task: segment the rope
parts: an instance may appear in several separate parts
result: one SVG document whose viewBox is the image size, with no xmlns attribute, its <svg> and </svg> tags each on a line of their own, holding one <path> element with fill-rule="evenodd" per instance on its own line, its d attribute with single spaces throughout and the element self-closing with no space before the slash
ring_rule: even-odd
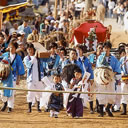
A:
<svg viewBox="0 0 128 128">
<path fill-rule="evenodd" d="M 0 86 L 0 90 L 8 89 L 9 90 L 13 90 L 22 91 L 26 91 L 39 92 L 43 92 L 56 93 L 71 93 L 84 94 L 99 94 L 112 95 L 128 95 L 128 93 L 118 93 L 104 92 L 83 92 L 79 91 L 81 92 L 73 91 L 62 91 L 48 90 L 42 90 L 28 89 L 18 88 L 4 87 Z"/>
</svg>

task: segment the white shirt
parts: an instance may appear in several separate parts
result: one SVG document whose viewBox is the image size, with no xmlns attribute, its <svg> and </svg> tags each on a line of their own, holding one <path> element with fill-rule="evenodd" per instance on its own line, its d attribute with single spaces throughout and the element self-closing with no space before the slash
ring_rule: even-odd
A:
<svg viewBox="0 0 128 128">
<path fill-rule="evenodd" d="M 81 62 L 83 60 L 84 56 L 83 56 L 79 58 L 81 59 Z"/>
<path fill-rule="evenodd" d="M 106 61 L 108 62 L 109 57 L 106 57 Z"/>
<path fill-rule="evenodd" d="M 84 56 L 80 57 L 80 59 L 81 59 L 84 71 L 85 74 L 86 70 L 83 60 Z"/>
<path fill-rule="evenodd" d="M 116 2 L 112 1 L 110 2 L 109 0 L 108 7 L 110 9 L 114 9 L 115 3 Z"/>
<path fill-rule="evenodd" d="M 12 63 L 16 55 L 17 54 L 11 54 L 10 52 L 10 59 L 11 63 Z"/>
<path fill-rule="evenodd" d="M 30 56 L 31 59 L 33 63 L 32 72 L 32 81 L 35 82 L 39 81 L 39 77 L 38 74 L 39 76 L 38 71 L 38 67 L 37 58 L 34 57 L 36 56 Z"/>
<path fill-rule="evenodd" d="M 74 60 L 70 62 L 72 63 L 73 64 L 74 64 Z"/>
<path fill-rule="evenodd" d="M 9 35 L 12 35 L 13 31 L 14 32 L 18 33 L 19 31 L 13 28 L 11 28 L 9 32 Z"/>
</svg>

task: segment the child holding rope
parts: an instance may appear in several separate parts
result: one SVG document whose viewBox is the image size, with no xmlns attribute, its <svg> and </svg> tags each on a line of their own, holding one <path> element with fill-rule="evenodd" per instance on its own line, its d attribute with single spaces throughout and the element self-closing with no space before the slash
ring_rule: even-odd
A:
<svg viewBox="0 0 128 128">
<path fill-rule="evenodd" d="M 52 93 L 50 97 L 50 99 L 48 107 L 50 110 L 50 117 L 53 117 L 58 118 L 59 111 L 63 109 L 63 94 L 61 93 Z M 60 76 L 61 75 L 55 74 L 53 77 L 53 81 L 55 85 L 54 86 L 55 90 L 62 91 L 60 90 L 64 90 L 63 87 L 63 85 L 59 82 L 61 81 Z"/>
</svg>

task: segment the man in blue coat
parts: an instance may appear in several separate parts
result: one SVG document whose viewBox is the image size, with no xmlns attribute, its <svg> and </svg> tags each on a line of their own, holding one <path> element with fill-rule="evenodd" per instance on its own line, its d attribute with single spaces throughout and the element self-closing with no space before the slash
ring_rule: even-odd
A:
<svg viewBox="0 0 128 128">
<path fill-rule="evenodd" d="M 118 74 L 120 74 L 121 73 L 120 64 L 116 57 L 110 54 L 110 50 L 112 46 L 113 45 L 109 42 L 105 42 L 103 46 L 103 51 L 105 52 L 102 52 L 100 56 L 99 56 L 97 60 L 96 67 L 100 68 L 102 67 L 106 67 L 110 68 L 115 75 Z M 101 95 L 99 94 L 98 93 L 97 98 L 99 102 L 100 108 L 100 115 L 98 115 L 102 117 L 104 116 L 103 109 L 104 105 L 107 105 L 106 110 L 108 114 L 108 116 L 113 117 L 113 115 L 111 111 L 110 110 L 110 109 L 112 105 L 115 101 L 115 96 L 111 95 Z M 107 84 L 104 84 L 100 85 L 98 84 L 98 90 L 100 92 L 115 92 L 115 78 L 112 78 L 112 81 Z M 96 81 L 98 82 L 98 80 L 94 80 Z"/>
</svg>

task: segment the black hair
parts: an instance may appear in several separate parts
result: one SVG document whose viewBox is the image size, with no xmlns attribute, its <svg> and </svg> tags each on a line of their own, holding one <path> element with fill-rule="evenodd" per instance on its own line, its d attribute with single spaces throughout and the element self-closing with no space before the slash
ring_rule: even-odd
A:
<svg viewBox="0 0 128 128">
<path fill-rule="evenodd" d="M 53 78 L 56 77 L 61 77 L 61 75 L 56 73 L 57 74 L 53 74 Z"/>
<path fill-rule="evenodd" d="M 121 43 L 120 42 L 118 46 L 126 46 L 126 43 L 122 42 Z"/>
<path fill-rule="evenodd" d="M 77 53 L 76 49 L 71 48 L 70 51 L 70 52 L 73 51 Z"/>
<path fill-rule="evenodd" d="M 103 49 L 105 47 L 109 47 L 111 49 L 112 48 L 112 44 L 108 41 L 109 42 L 105 42 L 103 45 Z"/>
<path fill-rule="evenodd" d="M 33 48 L 35 53 L 36 50 L 33 44 L 31 43 L 30 43 L 26 45 L 28 46 L 25 48 L 29 49 L 27 48 Z"/>
<path fill-rule="evenodd" d="M 18 33 L 17 36 L 17 37 L 21 37 L 22 35 Z"/>
<path fill-rule="evenodd" d="M 10 45 L 13 45 L 15 48 L 16 50 L 18 47 L 18 43 L 17 42 L 13 42 L 14 41 L 10 42 L 9 46 Z"/>
<path fill-rule="evenodd" d="M 83 52 L 84 50 L 84 49 L 83 45 L 82 45 L 79 44 L 75 47 L 81 49 Z"/>
<path fill-rule="evenodd" d="M 63 46 L 62 48 L 61 46 L 60 51 L 64 51 L 64 54 L 66 57 L 67 53 L 67 52 L 65 48 Z"/>
<path fill-rule="evenodd" d="M 74 68 L 74 73 L 77 73 L 75 72 L 80 73 L 82 74 L 82 70 L 80 68 L 76 68 L 75 70 Z"/>
<path fill-rule="evenodd" d="M 118 51 L 120 52 L 120 50 L 125 49 L 126 46 L 127 45 L 123 46 L 125 45 L 122 45 L 118 47 Z"/>
<path fill-rule="evenodd" d="M 127 47 L 128 47 L 128 44 L 124 45 Z"/>
<path fill-rule="evenodd" d="M 67 43 L 65 39 L 61 39 L 63 40 L 60 40 L 60 44 L 64 47 L 68 46 L 67 45 Z"/>
<path fill-rule="evenodd" d="M 0 37 L 4 38 L 4 36 L 2 32 L 0 32 Z"/>
<path fill-rule="evenodd" d="M 49 48 L 51 49 L 52 48 L 58 48 L 58 45 L 57 44 L 53 42 L 54 43 L 51 43 Z"/>
<path fill-rule="evenodd" d="M 121 49 L 119 52 L 119 54 L 120 56 L 122 52 L 125 52 L 126 53 L 125 49 Z"/>
<path fill-rule="evenodd" d="M 27 44 L 27 48 L 34 48 L 34 45 L 32 43 L 28 43 L 30 44 Z"/>
</svg>

